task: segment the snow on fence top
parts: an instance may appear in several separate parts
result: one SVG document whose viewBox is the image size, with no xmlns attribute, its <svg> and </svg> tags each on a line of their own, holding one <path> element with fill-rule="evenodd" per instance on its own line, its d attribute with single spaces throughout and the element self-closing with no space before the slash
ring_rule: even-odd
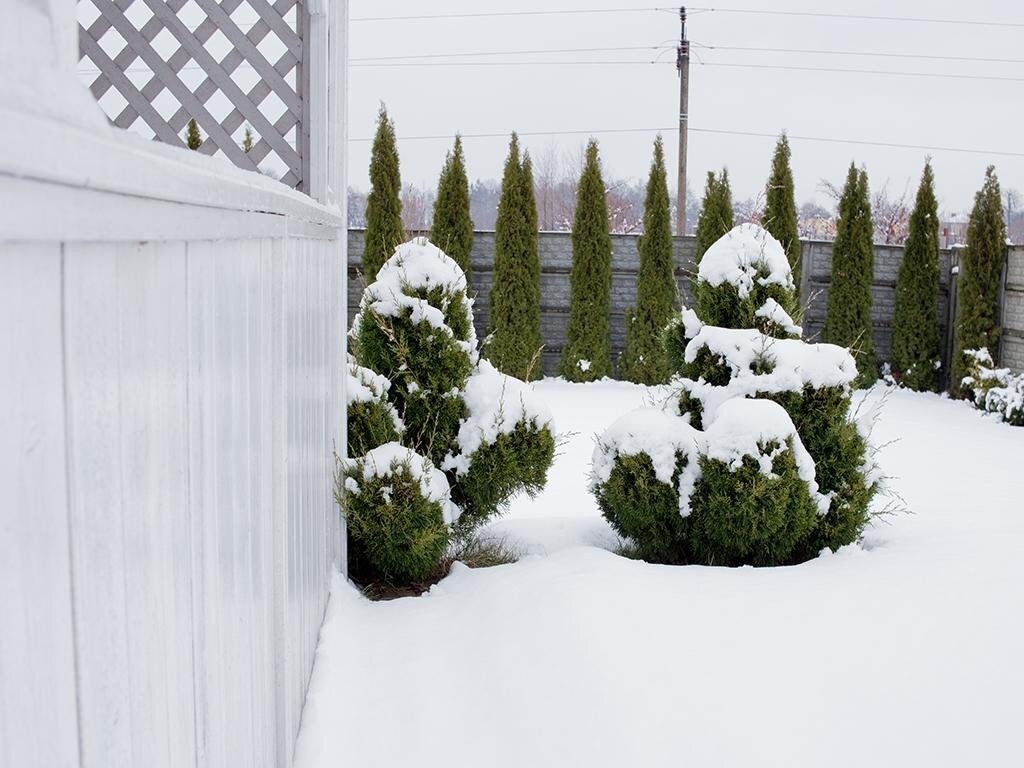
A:
<svg viewBox="0 0 1024 768">
<path fill-rule="evenodd" d="M 716 286 L 728 283 L 735 286 L 741 298 L 747 298 L 756 280 L 760 285 L 777 284 L 791 290 L 795 289 L 789 264 L 783 247 L 771 234 L 757 224 L 745 223 L 732 229 L 708 248 L 701 259 L 698 271 L 698 280 Z"/>
</svg>

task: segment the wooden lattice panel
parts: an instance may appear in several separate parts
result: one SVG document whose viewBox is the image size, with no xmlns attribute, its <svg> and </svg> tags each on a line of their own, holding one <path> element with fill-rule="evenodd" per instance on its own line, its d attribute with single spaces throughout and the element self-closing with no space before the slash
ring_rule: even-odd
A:
<svg viewBox="0 0 1024 768">
<path fill-rule="evenodd" d="M 79 0 L 80 73 L 114 125 L 183 147 L 188 120 L 195 117 L 204 139 L 199 151 L 209 155 L 222 154 L 240 167 L 272 173 L 290 186 L 302 188 L 305 175 L 303 157 L 303 55 L 301 0 Z M 252 133 L 253 143 L 249 153 L 242 149 L 247 126 Z"/>
</svg>

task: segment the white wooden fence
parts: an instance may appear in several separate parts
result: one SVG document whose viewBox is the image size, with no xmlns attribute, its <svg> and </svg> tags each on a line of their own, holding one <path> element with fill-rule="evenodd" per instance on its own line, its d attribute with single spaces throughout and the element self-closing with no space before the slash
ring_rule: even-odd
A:
<svg viewBox="0 0 1024 768">
<path fill-rule="evenodd" d="M 344 445 L 343 377 L 345 306 L 345 221 L 333 199 L 344 190 L 342 97 L 321 72 L 320 125 L 310 133 L 336 165 L 318 181 L 320 202 L 226 163 L 128 136 L 109 126 L 77 79 L 74 4 L 69 0 L 14 0 L 0 27 L 0 766 L 83 767 L 289 766 L 332 571 L 343 562 L 343 539 L 332 495 L 333 449 Z M 329 61 L 344 83 L 344 2 L 330 26 Z"/>
</svg>

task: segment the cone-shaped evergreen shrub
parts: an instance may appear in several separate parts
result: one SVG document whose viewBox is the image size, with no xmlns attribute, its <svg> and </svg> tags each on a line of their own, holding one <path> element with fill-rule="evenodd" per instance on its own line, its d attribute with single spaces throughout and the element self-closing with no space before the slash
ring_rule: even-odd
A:
<svg viewBox="0 0 1024 768">
<path fill-rule="evenodd" d="M 839 218 L 836 237 L 833 246 L 831 281 L 827 301 L 827 313 L 823 336 L 826 342 L 851 348 L 857 362 L 858 372 L 857 386 L 870 386 L 877 378 L 877 373 L 871 315 L 873 271 L 873 231 L 867 174 L 851 164 L 839 204 Z"/>
<path fill-rule="evenodd" d="M 202 138 L 198 124 L 195 118 L 191 118 L 187 124 L 186 141 L 186 146 L 191 150 L 198 150 L 202 144 Z"/>
<path fill-rule="evenodd" d="M 543 344 L 540 327 L 540 267 L 537 236 L 537 215 L 533 191 L 532 169 L 528 157 L 521 160 L 518 137 L 513 133 L 503 175 L 501 196 L 498 207 L 495 236 L 494 279 L 490 294 L 490 341 L 486 351 L 487 357 L 498 370 L 525 380 L 539 379 L 543 374 L 539 352 Z"/>
<path fill-rule="evenodd" d="M 385 261 L 390 257 L 396 247 L 406 239 L 402 219 L 401 181 L 394 125 L 388 116 L 385 108 L 382 104 L 379 111 L 377 128 L 372 146 L 369 173 L 371 189 L 367 198 L 366 225 L 362 266 L 365 280 L 371 281 Z"/>
<path fill-rule="evenodd" d="M 461 137 L 457 134 L 452 151 L 448 153 L 440 176 L 434 208 L 430 239 L 454 259 L 466 275 L 467 283 L 471 284 L 470 256 L 473 240 L 473 223 L 470 216 L 469 186 Z"/>
<path fill-rule="evenodd" d="M 591 487 L 612 527 L 635 543 L 642 557 L 659 562 L 778 565 L 807 560 L 826 547 L 834 549 L 857 540 L 868 519 L 868 506 L 878 486 L 867 444 L 850 415 L 850 386 L 857 376 L 856 362 L 846 349 L 831 344 L 806 344 L 785 308 L 795 305 L 795 288 L 783 246 L 760 227 L 748 224 L 735 229 L 706 251 L 694 286 L 702 309 L 724 325 L 710 325 L 688 308 L 667 334 L 670 358 L 680 374 L 678 400 L 659 409 L 642 409 L 621 419 L 598 439 Z"/>
<path fill-rule="evenodd" d="M 734 215 L 730 187 L 727 170 L 723 169 L 718 177 L 712 172 L 708 173 L 701 211 L 698 217 L 695 235 L 695 248 L 694 263 L 698 266 L 707 249 L 715 242 L 734 227 Z"/>
<path fill-rule="evenodd" d="M 620 377 L 637 383 L 658 384 L 667 382 L 671 373 L 662 342 L 663 332 L 672 319 L 677 289 L 674 273 L 670 207 L 661 135 L 655 141 L 653 158 L 646 192 L 642 234 L 638 237 L 639 267 L 637 278 L 637 307 L 629 312 L 626 330 L 626 347 L 620 366 Z"/>
<path fill-rule="evenodd" d="M 986 171 L 984 186 L 977 193 L 968 226 L 966 248 L 962 253 L 958 284 L 959 296 L 954 332 L 954 348 L 950 381 L 950 393 L 957 397 L 968 397 L 971 393 L 964 387 L 962 379 L 968 374 L 971 361 L 964 356 L 966 351 L 984 348 L 997 364 L 1000 327 L 998 292 L 1006 255 L 1006 231 L 1003 217 L 1000 187 L 994 167 L 990 166 Z"/>
<path fill-rule="evenodd" d="M 937 203 L 934 190 L 934 179 L 930 162 L 926 162 L 909 223 L 909 232 L 897 280 L 892 336 L 891 363 L 892 373 L 901 384 L 919 391 L 937 391 L 939 386 L 940 346 L 937 306 L 939 286 L 939 252 Z"/>
<path fill-rule="evenodd" d="M 571 381 L 592 381 L 612 374 L 610 329 L 611 275 L 612 244 L 609 232 L 608 214 L 597 144 L 596 140 L 590 140 L 586 149 L 585 164 L 578 186 L 576 210 L 572 235 L 573 262 L 570 277 L 570 310 L 565 345 L 558 369 L 559 375 Z"/>
<path fill-rule="evenodd" d="M 792 272 L 797 298 L 800 294 L 801 252 L 793 177 L 790 164 L 791 152 L 787 136 L 784 132 L 777 142 L 773 157 L 771 173 L 766 186 L 765 208 L 762 220 L 763 226 L 784 248 Z"/>
<path fill-rule="evenodd" d="M 386 429 L 389 419 L 401 444 L 439 469 L 446 483 L 444 501 L 453 505 L 445 535 L 462 536 L 501 510 L 516 492 L 536 493 L 543 485 L 555 451 L 552 418 L 527 384 L 498 372 L 489 362 L 479 360 L 464 273 L 453 260 L 422 237 L 400 246 L 377 274 L 377 280 L 365 288 L 350 335 L 354 338 L 357 385 L 366 389 L 349 406 L 350 451 L 374 445 Z M 367 541 L 353 547 L 362 578 L 393 583 L 398 579 L 423 578 L 420 566 L 399 572 L 390 564 L 387 570 L 365 553 L 377 546 L 415 548 L 417 539 L 410 538 L 421 526 L 401 518 L 403 508 L 387 501 L 382 516 L 390 515 L 387 532 L 363 522 L 354 534 L 350 516 L 350 536 L 385 537 L 386 541 Z M 366 515 L 382 501 L 385 485 L 365 505 Z M 412 515 L 426 514 L 424 504 L 406 500 Z M 338 494 L 344 498 L 352 489 L 343 476 Z M 438 550 L 425 547 L 437 568 L 440 561 Z"/>
</svg>

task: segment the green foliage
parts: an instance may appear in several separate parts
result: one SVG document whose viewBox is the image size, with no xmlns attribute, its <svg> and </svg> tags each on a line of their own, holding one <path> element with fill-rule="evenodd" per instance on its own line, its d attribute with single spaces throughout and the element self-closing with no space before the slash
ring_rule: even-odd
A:
<svg viewBox="0 0 1024 768">
<path fill-rule="evenodd" d="M 243 141 L 242 146 L 243 150 L 246 154 L 250 153 L 254 145 L 254 137 L 250 126 L 247 124 L 244 131 Z"/>
<path fill-rule="evenodd" d="M 794 290 L 774 282 L 762 284 L 759 280 L 769 275 L 769 269 L 758 264 L 756 280 L 746 296 L 742 296 L 735 285 L 728 283 L 713 286 L 703 281 L 696 281 L 693 285 L 695 308 L 698 316 L 708 325 L 727 328 L 756 328 L 776 338 L 789 338 L 794 335 L 768 319 L 755 315 L 768 299 L 774 299 L 791 317 L 796 313 L 797 299 Z"/>
<path fill-rule="evenodd" d="M 686 466 L 687 458 L 681 454 L 677 456 L 676 468 L 670 485 L 657 480 L 650 457 L 643 453 L 618 456 L 607 481 L 596 486 L 594 492 L 599 507 L 613 529 L 621 536 L 629 539 L 633 542 L 640 557 L 650 562 L 663 563 L 684 563 L 688 561 L 687 536 L 689 530 L 688 519 L 680 515 L 678 486 L 679 476 Z"/>
<path fill-rule="evenodd" d="M 513 133 L 503 175 L 501 197 L 498 207 L 495 236 L 494 281 L 490 294 L 491 339 L 487 351 L 488 358 L 498 370 L 525 380 L 539 379 L 542 375 L 539 354 L 543 343 L 540 327 L 540 267 L 537 236 L 537 215 L 533 189 L 532 167 L 528 155 L 521 162 L 518 137 Z"/>
<path fill-rule="evenodd" d="M 397 420 L 397 413 L 387 399 L 384 387 L 380 386 L 380 379 L 372 371 L 354 364 L 348 366 L 349 373 L 346 393 L 348 397 L 347 414 L 347 456 L 361 456 L 379 446 L 399 439 L 401 423 Z"/>
<path fill-rule="evenodd" d="M 937 391 L 939 387 L 940 342 L 937 309 L 939 286 L 939 260 L 938 213 L 931 164 L 926 162 L 909 223 L 909 232 L 897 279 L 892 341 L 891 362 L 893 374 L 903 385 L 918 391 Z"/>
<path fill-rule="evenodd" d="M 395 248 L 406 239 L 402 218 L 401 181 L 394 126 L 382 103 L 378 116 L 378 125 L 372 146 L 369 173 L 371 189 L 367 199 L 365 240 L 362 261 L 363 273 L 367 281 L 372 281 L 380 268 L 392 254 Z"/>
<path fill-rule="evenodd" d="M 712 244 L 731 230 L 734 225 L 734 216 L 731 192 L 727 170 L 723 169 L 718 177 L 712 172 L 708 172 L 703 201 L 695 232 L 696 238 L 694 261 L 695 266 L 699 265 L 704 254 Z"/>
<path fill-rule="evenodd" d="M 827 313 L 823 336 L 826 342 L 850 348 L 856 360 L 859 373 L 857 386 L 869 386 L 878 378 L 871 319 L 871 288 L 873 280 L 873 231 L 867 174 L 851 164 L 839 205 L 839 218 L 833 250 L 831 282 L 827 302 Z"/>
<path fill-rule="evenodd" d="M 966 248 L 963 252 L 958 280 L 959 299 L 954 331 L 954 348 L 950 381 L 950 393 L 956 397 L 968 397 L 970 393 L 961 381 L 968 372 L 970 362 L 965 355 L 966 350 L 985 348 L 994 361 L 998 362 L 998 341 L 1001 332 L 999 314 L 999 286 L 1006 256 L 1006 230 L 1003 217 L 1000 187 L 994 167 L 990 166 L 986 171 L 984 186 L 977 193 L 968 226 Z"/>
<path fill-rule="evenodd" d="M 472 454 L 468 472 L 458 478 L 452 489 L 452 500 L 462 508 L 462 516 L 459 521 L 460 528 L 474 527 L 497 514 L 512 496 L 522 490 L 532 497 L 545 486 L 547 471 L 554 459 L 555 439 L 549 428 L 538 429 L 535 425 L 519 423 L 512 433 L 499 435 L 493 443 L 483 445 Z"/>
<path fill-rule="evenodd" d="M 341 474 L 335 496 L 344 513 L 349 537 L 349 574 L 360 583 L 381 582 L 395 584 L 406 584 L 426 580 L 434 574 L 449 545 L 449 529 L 445 523 L 440 503 L 427 498 L 423 494 L 420 482 L 412 473 L 408 464 L 393 463 L 390 474 L 363 478 L 363 462 L 355 461 Z"/>
<path fill-rule="evenodd" d="M 191 150 L 198 150 L 201 146 L 203 141 L 198 124 L 195 118 L 191 118 L 187 124 L 186 139 L 186 146 Z"/>
<path fill-rule="evenodd" d="M 690 500 L 691 512 L 686 521 L 689 528 L 688 539 L 691 561 L 711 565 L 742 565 L 767 566 L 791 563 L 818 521 L 817 508 L 805 482 L 800 479 L 791 444 L 773 460 L 771 475 L 763 473 L 753 457 L 745 456 L 739 469 L 705 456 L 700 457 L 701 474 Z"/>
<path fill-rule="evenodd" d="M 1013 426 L 1024 426 L 1024 373 L 1014 373 L 1008 368 L 996 369 L 987 348 L 964 351 L 964 356 L 968 362 L 967 373 L 963 380 L 963 387 L 971 394 L 976 407 L 996 415 L 1002 421 Z"/>
<path fill-rule="evenodd" d="M 431 241 L 456 261 L 466 275 L 468 284 L 471 276 L 470 257 L 473 241 L 473 224 L 470 214 L 469 186 L 461 137 L 457 134 L 452 151 L 447 154 L 438 185 L 430 234 Z"/>
<path fill-rule="evenodd" d="M 672 319 L 677 289 L 675 281 L 669 198 L 661 135 L 655 141 L 653 157 L 646 193 L 643 221 L 643 233 L 638 237 L 639 269 L 637 279 L 637 308 L 629 312 L 626 333 L 626 347 L 620 366 L 621 378 L 644 384 L 659 384 L 667 382 L 671 374 L 662 342 L 662 334 Z"/>
<path fill-rule="evenodd" d="M 784 132 L 778 140 L 774 153 L 771 172 L 766 188 L 766 203 L 761 225 L 781 243 L 786 252 L 796 287 L 796 295 L 799 296 L 801 271 L 801 245 L 799 236 L 793 177 L 790 164 L 791 152 L 787 136 Z"/>
<path fill-rule="evenodd" d="M 570 277 L 570 310 L 565 345 L 558 369 L 559 375 L 571 381 L 592 381 L 612 374 L 610 329 L 611 269 L 612 250 L 605 193 L 596 141 L 590 139 L 586 151 L 585 165 L 578 186 L 577 202 L 572 238 L 573 262 Z"/>
</svg>

